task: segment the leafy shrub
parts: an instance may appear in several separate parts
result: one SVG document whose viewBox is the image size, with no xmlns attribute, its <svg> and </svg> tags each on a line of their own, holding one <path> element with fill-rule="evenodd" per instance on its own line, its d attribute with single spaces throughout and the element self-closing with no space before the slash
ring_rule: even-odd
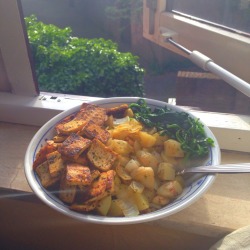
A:
<svg viewBox="0 0 250 250">
<path fill-rule="evenodd" d="M 41 91 L 56 92 L 74 94 L 105 97 L 118 96 L 143 96 L 144 69 L 140 68 L 137 57 L 129 53 L 122 53 L 117 50 L 118 45 L 110 40 L 98 39 L 90 39 L 71 37 L 72 31 L 69 27 L 63 29 L 51 24 L 46 24 L 39 22 L 35 16 L 33 15 L 25 18 L 28 36 L 35 63 L 35 67 Z"/>
</svg>

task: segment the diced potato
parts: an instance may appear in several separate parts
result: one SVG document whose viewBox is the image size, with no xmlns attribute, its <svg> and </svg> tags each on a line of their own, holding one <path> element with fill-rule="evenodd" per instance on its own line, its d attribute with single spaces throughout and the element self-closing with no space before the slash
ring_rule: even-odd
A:
<svg viewBox="0 0 250 250">
<path fill-rule="evenodd" d="M 151 167 L 156 171 L 158 164 L 159 163 L 156 157 L 152 154 L 151 153 L 144 150 L 141 150 L 136 153 L 136 156 L 138 160 L 141 164 L 142 165 L 147 167 Z"/>
<path fill-rule="evenodd" d="M 159 178 L 159 179 L 163 181 L 168 180 L 174 180 L 175 178 L 175 169 L 174 169 L 172 164 L 163 162 L 159 164 L 157 171 L 157 175 Z"/>
<path fill-rule="evenodd" d="M 140 165 L 140 164 L 137 160 L 131 159 L 125 166 L 125 170 L 129 173 L 130 173 L 135 169 L 137 169 Z"/>
<path fill-rule="evenodd" d="M 123 156 L 119 155 L 118 158 L 119 162 L 121 166 L 126 166 L 126 165 L 130 160 L 131 159 L 127 156 Z"/>
<path fill-rule="evenodd" d="M 117 165 L 116 168 L 116 172 L 117 174 L 122 180 L 127 181 L 131 181 L 132 179 L 132 177 L 126 172 L 125 168 L 120 165 Z"/>
<path fill-rule="evenodd" d="M 133 113 L 132 109 L 128 108 L 125 112 L 125 116 L 127 116 L 131 118 L 134 117 L 134 113 Z"/>
<path fill-rule="evenodd" d="M 123 199 L 128 197 L 129 193 L 128 190 L 128 186 L 122 183 L 120 185 L 116 186 L 116 195 L 119 199 Z"/>
<path fill-rule="evenodd" d="M 178 158 L 172 157 L 167 156 L 165 152 L 163 150 L 160 155 L 161 155 L 162 160 L 167 163 L 171 163 L 173 166 L 177 166 L 178 164 Z"/>
<path fill-rule="evenodd" d="M 184 189 L 185 183 L 185 182 L 182 176 L 178 175 L 175 177 L 175 180 L 180 183 L 180 184 Z"/>
<path fill-rule="evenodd" d="M 109 195 L 100 200 L 98 204 L 96 209 L 99 214 L 105 216 L 106 216 L 110 208 L 111 204 L 111 195 Z"/>
<path fill-rule="evenodd" d="M 163 184 L 157 189 L 157 194 L 164 197 L 171 199 L 176 197 L 177 196 L 181 193 L 183 189 L 180 183 L 179 182 L 174 180 L 175 181 L 170 181 Z"/>
<path fill-rule="evenodd" d="M 157 205 L 163 206 L 168 204 L 170 201 L 171 200 L 167 198 L 159 195 L 157 195 L 152 199 L 152 203 L 156 204 Z"/>
<path fill-rule="evenodd" d="M 117 200 L 111 200 L 111 204 L 110 208 L 108 212 L 108 216 L 119 217 L 123 216 L 123 213 L 120 207 L 117 202 Z"/>
<path fill-rule="evenodd" d="M 154 188 L 155 179 L 154 176 L 154 172 L 152 168 L 150 167 L 139 167 L 131 172 L 131 175 L 134 180 L 139 182 L 145 186 L 147 188 L 151 190 L 155 189 Z"/>
<path fill-rule="evenodd" d="M 166 155 L 172 157 L 184 157 L 184 152 L 181 147 L 181 145 L 178 141 L 171 139 L 170 139 L 164 142 L 164 150 Z"/>
<path fill-rule="evenodd" d="M 158 146 L 162 146 L 167 139 L 168 141 L 168 136 L 164 135 L 164 136 L 157 132 L 158 133 L 154 133 L 153 136 L 154 136 L 156 140 L 155 145 Z"/>
<path fill-rule="evenodd" d="M 130 146 L 128 142 L 123 140 L 113 139 L 110 144 L 109 147 L 115 152 L 121 155 L 125 155 L 125 156 L 131 153 L 132 151 L 133 153 L 133 148 Z"/>
<path fill-rule="evenodd" d="M 135 203 L 139 211 L 141 211 L 145 210 L 149 208 L 149 202 L 146 196 L 142 193 L 134 192 L 133 195 L 133 200 Z"/>
<path fill-rule="evenodd" d="M 150 203 L 154 197 L 156 193 L 156 191 L 154 190 L 150 190 L 146 188 L 143 190 L 143 193 L 147 198 Z"/>
<path fill-rule="evenodd" d="M 156 142 L 156 138 L 152 135 L 149 134 L 149 133 L 142 131 L 139 132 L 139 137 L 140 143 L 142 146 L 143 147 L 147 148 L 152 147 L 154 146 Z"/>
<path fill-rule="evenodd" d="M 137 140 L 135 140 L 134 143 L 133 148 L 134 146 L 134 151 L 135 153 L 142 149 L 142 147 L 139 141 Z"/>
</svg>

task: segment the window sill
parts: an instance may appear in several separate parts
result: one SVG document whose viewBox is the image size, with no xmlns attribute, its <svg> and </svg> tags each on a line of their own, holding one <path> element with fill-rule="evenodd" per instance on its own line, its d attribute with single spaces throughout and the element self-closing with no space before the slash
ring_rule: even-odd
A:
<svg viewBox="0 0 250 250">
<path fill-rule="evenodd" d="M 65 110 L 81 104 L 83 102 L 87 102 L 96 100 L 101 98 L 94 97 L 62 95 L 60 94 L 42 93 L 36 97 L 31 97 L 19 96 L 8 93 L 0 93 L 0 120 L 5 122 L 39 126 L 41 126 L 54 116 Z M 250 153 L 249 140 L 250 142 L 250 116 L 211 112 L 195 110 L 189 107 L 183 107 L 183 108 L 199 118 L 212 130 L 217 139 L 221 149 L 245 152 Z"/>
</svg>

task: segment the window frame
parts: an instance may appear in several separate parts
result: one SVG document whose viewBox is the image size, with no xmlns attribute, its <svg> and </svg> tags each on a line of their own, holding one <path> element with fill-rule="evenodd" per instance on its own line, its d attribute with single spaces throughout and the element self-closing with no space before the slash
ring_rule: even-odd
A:
<svg viewBox="0 0 250 250">
<path fill-rule="evenodd" d="M 191 51 L 197 50 L 213 60 L 217 64 L 239 77 L 245 81 L 250 83 L 249 64 L 250 66 L 250 37 L 245 36 L 222 28 L 214 26 L 176 14 L 167 11 L 168 0 L 144 0 L 143 13 L 143 36 L 147 39 L 165 48 L 183 56 L 187 58 L 187 55 L 166 41 L 166 39 L 163 35 L 164 33 L 170 35 L 175 41 Z M 153 20 L 155 24 L 150 24 L 150 13 L 149 2 L 156 2 Z M 150 26 L 154 26 L 154 32 L 149 32 Z"/>
<path fill-rule="evenodd" d="M 0 45 L 3 61 L 7 76 L 10 91 L 0 91 L 0 122 L 6 122 L 40 126 L 57 114 L 66 109 L 79 105 L 83 102 L 100 99 L 96 97 L 77 96 L 47 93 L 39 93 L 36 83 L 36 81 L 30 58 L 21 16 L 19 12 L 20 4 L 19 0 L 0 0 L 0 14 L 5 13 L 7 15 L 0 15 Z M 250 153 L 249 145 L 250 137 L 250 116 L 245 116 L 205 112 L 200 112 L 196 110 L 192 110 L 187 108 L 187 110 L 195 115 L 208 125 L 218 139 L 221 149 L 240 151 Z M 154 18 L 159 21 L 159 15 L 161 11 L 165 10 L 165 1 L 158 0 L 158 4 L 157 9 L 159 14 Z M 159 39 L 154 35 L 149 35 L 151 40 L 159 44 Z M 171 45 L 161 42 L 164 47 Z M 177 49 L 176 53 L 181 53 Z M 146 2 L 144 1 L 144 9 Z M 171 49 L 176 50 L 172 46 Z M 146 20 L 144 14 L 144 21 Z M 12 26 L 10 27 L 10 20 Z M 13 57 L 13 50 L 15 52 Z"/>
</svg>

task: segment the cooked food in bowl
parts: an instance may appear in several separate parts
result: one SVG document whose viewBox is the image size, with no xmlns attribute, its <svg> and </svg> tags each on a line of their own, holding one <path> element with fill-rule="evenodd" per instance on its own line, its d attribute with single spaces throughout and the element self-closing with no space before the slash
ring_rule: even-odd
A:
<svg viewBox="0 0 250 250">
<path fill-rule="evenodd" d="M 208 137 L 204 129 L 204 125 L 197 119 L 184 112 L 173 110 L 166 106 L 151 108 L 144 99 L 139 99 L 135 102 L 118 104 L 111 107 L 106 107 L 89 103 L 83 103 L 79 110 L 66 116 L 53 126 L 51 137 L 46 139 L 37 151 L 33 165 L 33 170 L 43 188 L 49 193 L 56 197 L 72 211 L 79 213 L 112 217 L 131 217 L 149 213 L 160 210 L 172 202 L 182 194 L 186 181 L 180 176 L 176 175 L 176 171 L 187 166 L 192 162 L 206 159 L 211 152 L 211 148 L 214 144 L 214 139 Z"/>
</svg>

